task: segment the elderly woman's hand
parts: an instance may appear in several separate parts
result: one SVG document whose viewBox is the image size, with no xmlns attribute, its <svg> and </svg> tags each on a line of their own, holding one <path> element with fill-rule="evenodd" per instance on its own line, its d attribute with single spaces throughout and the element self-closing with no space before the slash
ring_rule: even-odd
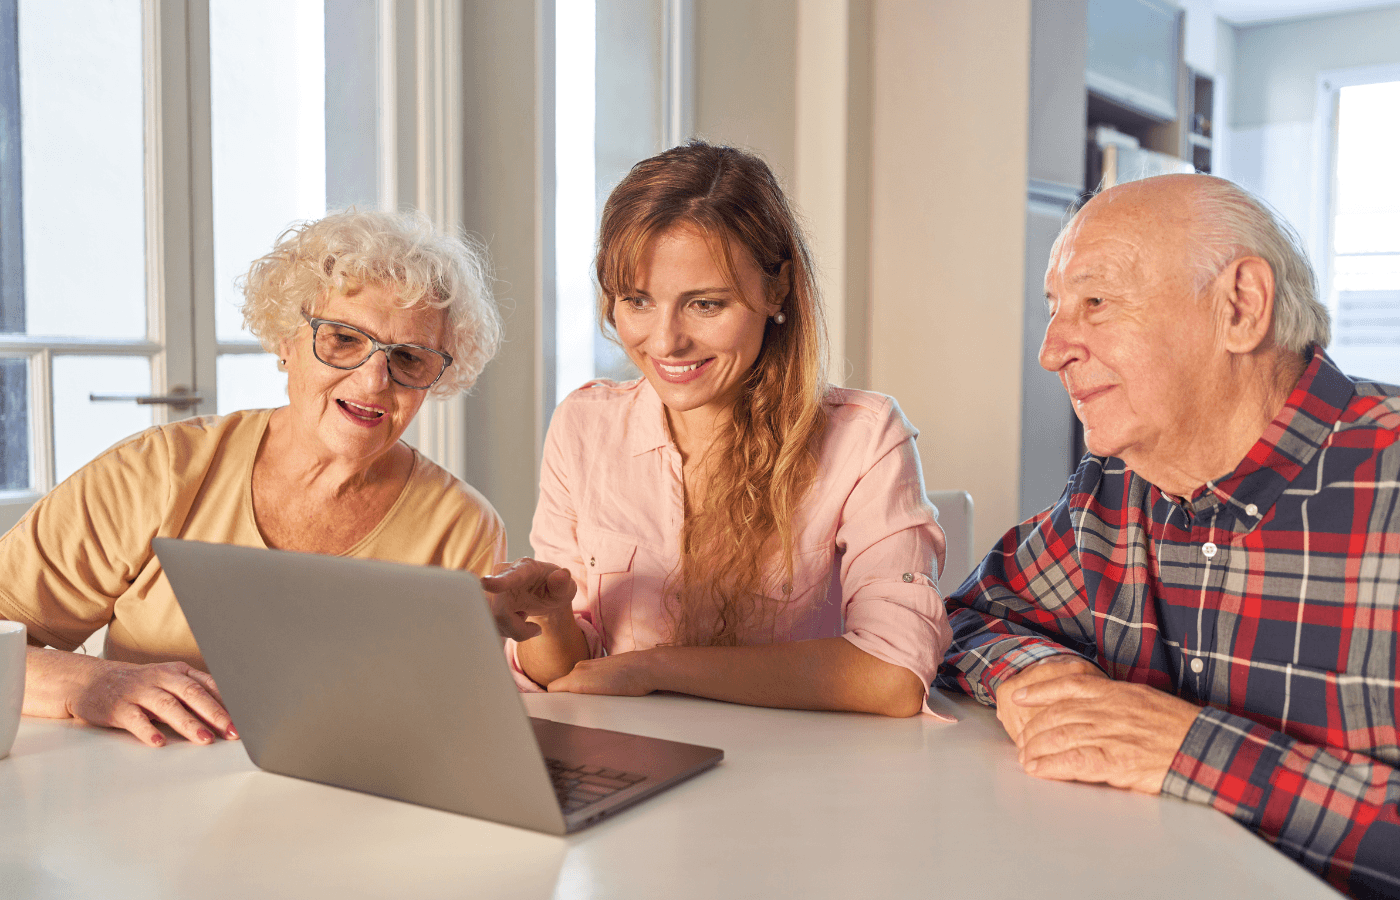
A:
<svg viewBox="0 0 1400 900">
<path fill-rule="evenodd" d="M 193 743 L 210 744 L 218 736 L 233 740 L 238 737 L 211 676 L 182 662 L 143 665 L 84 656 L 50 649 L 30 648 L 26 658 L 29 677 L 24 706 L 25 714 L 58 718 L 71 717 L 96 725 L 125 729 L 149 746 L 164 746 L 167 737 L 153 723 L 162 722 Z"/>
<path fill-rule="evenodd" d="M 500 634 L 518 641 L 527 640 L 541 633 L 541 625 L 526 620 L 534 616 L 571 615 L 571 603 L 578 587 L 567 569 L 526 557 L 508 565 L 503 564 L 497 573 L 482 579 Z"/>
</svg>

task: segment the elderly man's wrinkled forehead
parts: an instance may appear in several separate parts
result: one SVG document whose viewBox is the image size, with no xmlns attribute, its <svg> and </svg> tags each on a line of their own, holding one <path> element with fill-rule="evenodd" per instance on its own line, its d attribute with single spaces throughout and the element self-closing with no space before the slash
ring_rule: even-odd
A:
<svg viewBox="0 0 1400 900">
<path fill-rule="evenodd" d="M 1106 262 L 1127 269 L 1137 269 L 1150 263 L 1159 263 L 1185 271 L 1190 268 L 1191 231 L 1195 220 L 1196 175 L 1172 175 L 1131 182 L 1108 189 L 1094 196 L 1075 216 L 1056 242 L 1047 267 L 1047 279 L 1060 275 L 1079 257 L 1088 252 L 1103 256 Z"/>
</svg>

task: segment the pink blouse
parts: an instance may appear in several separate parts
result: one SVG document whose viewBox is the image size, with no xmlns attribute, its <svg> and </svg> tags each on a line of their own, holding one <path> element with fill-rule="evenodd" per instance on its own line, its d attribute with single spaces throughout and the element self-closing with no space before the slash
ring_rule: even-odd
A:
<svg viewBox="0 0 1400 900">
<path fill-rule="evenodd" d="M 928 685 L 952 637 L 935 578 L 944 556 L 944 537 L 925 494 L 914 430 L 891 397 L 869 392 L 834 388 L 829 391 L 827 431 L 820 450 L 819 475 L 798 513 L 792 591 L 778 609 L 775 621 L 740 637 L 753 644 L 841 636 L 878 659 L 908 668 Z M 656 646 L 668 640 L 669 618 L 661 600 L 664 583 L 678 566 L 683 507 L 682 459 L 668 432 L 661 400 L 645 380 L 623 383 L 595 381 L 570 394 L 554 411 L 544 448 L 540 494 L 530 537 L 536 558 L 569 568 L 579 586 L 573 609 L 593 657 Z M 541 690 L 521 670 L 513 642 L 507 642 L 507 652 L 521 690 Z"/>
</svg>

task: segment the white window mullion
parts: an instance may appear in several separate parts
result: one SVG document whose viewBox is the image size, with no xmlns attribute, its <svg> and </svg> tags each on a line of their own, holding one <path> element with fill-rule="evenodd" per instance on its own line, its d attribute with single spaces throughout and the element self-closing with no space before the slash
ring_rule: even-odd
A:
<svg viewBox="0 0 1400 900">
<path fill-rule="evenodd" d="M 418 0 L 414 5 L 414 35 L 418 58 L 412 68 L 398 75 L 415 79 L 416 200 L 418 208 L 440 227 L 451 231 L 462 227 L 462 134 L 460 118 L 462 76 L 460 6 L 450 0 Z M 460 478 L 465 474 L 465 410 L 462 396 L 445 399 L 427 398 L 412 425 L 416 432 L 405 434 L 425 455 Z"/>
<path fill-rule="evenodd" d="M 36 493 L 36 498 L 54 487 L 54 433 L 52 391 L 52 366 L 53 354 L 51 350 L 43 348 L 31 358 L 30 373 L 31 423 L 30 421 L 32 486 Z"/>
</svg>

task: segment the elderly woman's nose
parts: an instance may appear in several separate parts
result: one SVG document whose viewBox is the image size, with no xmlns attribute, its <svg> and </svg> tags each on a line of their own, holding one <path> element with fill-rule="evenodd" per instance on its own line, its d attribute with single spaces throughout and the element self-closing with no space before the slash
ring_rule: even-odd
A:
<svg viewBox="0 0 1400 900">
<path fill-rule="evenodd" d="M 381 349 L 377 349 L 354 371 L 369 385 L 377 389 L 389 386 L 392 382 L 389 371 L 388 353 Z"/>
</svg>

